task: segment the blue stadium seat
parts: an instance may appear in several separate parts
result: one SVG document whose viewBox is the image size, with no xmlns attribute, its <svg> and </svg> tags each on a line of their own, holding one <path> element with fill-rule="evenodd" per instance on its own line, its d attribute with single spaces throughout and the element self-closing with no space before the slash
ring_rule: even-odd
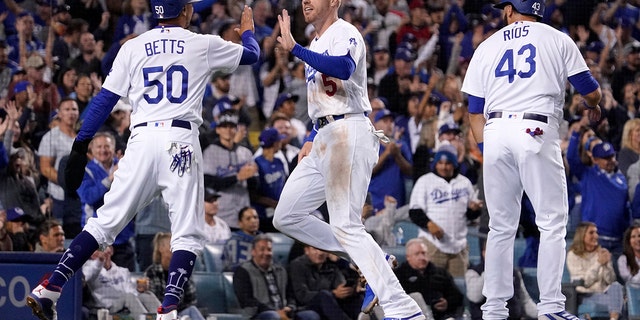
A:
<svg viewBox="0 0 640 320">
<path fill-rule="evenodd" d="M 467 241 L 469 249 L 469 261 L 470 265 L 476 265 L 480 263 L 481 261 L 481 253 L 479 237 L 476 235 L 472 233 L 468 233 L 467 236 Z"/>
<path fill-rule="evenodd" d="M 274 263 L 276 263 L 286 267 L 287 265 L 288 267 L 288 259 L 291 248 L 294 242 L 288 243 L 279 243 L 273 242 L 272 246 L 273 254 L 273 259 Z"/>
<path fill-rule="evenodd" d="M 628 308 L 629 320 L 640 320 L 640 287 L 638 286 L 626 285 L 626 292 L 628 300 Z"/>
<path fill-rule="evenodd" d="M 270 233 L 266 233 L 272 240 L 273 244 L 286 244 L 293 245 L 295 241 L 295 240 L 286 235 L 282 233 L 276 232 L 268 232 Z"/>
<path fill-rule="evenodd" d="M 214 315 L 219 319 L 243 319 L 240 314 L 234 314 L 239 312 L 239 304 L 234 294 L 232 285 L 222 272 L 194 272 L 191 278 L 195 284 L 198 302 L 197 306 L 202 312 L 205 317 L 208 315 Z"/>
<path fill-rule="evenodd" d="M 525 238 L 516 237 L 514 243 L 514 265 L 517 265 L 519 259 L 524 253 L 527 245 L 526 240 Z"/>
<path fill-rule="evenodd" d="M 398 229 L 402 228 L 403 232 L 403 244 L 404 244 L 409 240 L 417 237 L 419 228 L 417 225 L 410 221 L 402 220 L 400 220 L 395 223 L 393 227 L 393 234 L 396 235 L 398 234 Z"/>
<path fill-rule="evenodd" d="M 204 271 L 211 272 L 221 272 L 224 267 L 222 260 L 222 256 L 224 249 L 224 244 L 208 244 L 204 247 L 202 259 L 204 262 Z"/>
</svg>

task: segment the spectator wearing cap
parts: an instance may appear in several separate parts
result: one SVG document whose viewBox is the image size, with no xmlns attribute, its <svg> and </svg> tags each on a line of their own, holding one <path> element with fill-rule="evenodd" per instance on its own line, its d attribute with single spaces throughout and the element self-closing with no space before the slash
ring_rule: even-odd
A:
<svg viewBox="0 0 640 320">
<path fill-rule="evenodd" d="M 97 132 L 105 132 L 111 134 L 115 139 L 115 153 L 116 157 L 121 158 L 124 154 L 128 139 L 131 133 L 129 128 L 130 122 L 130 115 L 133 108 L 126 97 L 122 97 L 113 108 L 104 124 L 100 128 Z"/>
<path fill-rule="evenodd" d="M 386 143 L 381 141 L 379 152 L 379 158 L 377 164 L 374 166 L 371 180 L 369 186 L 369 191 L 371 194 L 374 211 L 382 210 L 385 206 L 384 204 L 385 196 L 392 196 L 397 202 L 397 206 L 400 207 L 406 204 L 406 200 L 405 179 L 411 178 L 412 170 L 412 158 L 410 147 L 406 143 L 402 143 L 396 140 L 399 136 L 395 130 L 394 120 L 396 116 L 387 109 L 382 109 L 376 113 L 373 124 L 376 130 L 381 130 L 391 141 Z"/>
<path fill-rule="evenodd" d="M 262 154 L 254 158 L 258 168 L 258 184 L 256 188 L 251 191 L 252 205 L 258 213 L 260 221 L 260 230 L 264 232 L 278 232 L 273 226 L 273 212 L 278 202 L 287 177 L 283 162 L 274 155 L 281 149 L 282 142 L 287 136 L 279 133 L 278 129 L 272 128 L 267 128 L 261 132 L 259 139 L 262 150 Z"/>
<path fill-rule="evenodd" d="M 13 244 L 13 248 L 12 251 L 34 251 L 30 243 L 29 238 L 30 238 L 28 232 L 29 228 L 28 223 L 30 220 L 29 216 L 25 214 L 23 210 L 19 207 L 13 207 L 6 210 L 7 223 L 6 228 Z"/>
<path fill-rule="evenodd" d="M 219 200 L 219 211 L 218 216 L 226 222 L 232 228 L 238 228 L 237 214 L 240 208 L 250 205 L 248 185 L 256 185 L 257 173 L 257 166 L 253 160 L 253 156 L 251 150 L 237 143 L 235 139 L 238 125 L 238 114 L 232 110 L 227 110 L 220 115 L 215 130 L 219 138 L 203 150 L 203 168 L 206 187 L 216 190 L 221 196 Z"/>
<path fill-rule="evenodd" d="M 370 67 L 367 71 L 367 75 L 372 79 L 372 84 L 377 87 L 380 83 L 381 79 L 389 73 L 390 71 L 391 62 L 389 50 L 387 47 L 378 45 L 373 48 L 373 55 Z"/>
<path fill-rule="evenodd" d="M 595 223 L 598 227 L 598 231 L 600 235 L 599 243 L 617 258 L 622 252 L 622 235 L 629 225 L 630 217 L 627 180 L 617 167 L 616 152 L 612 144 L 608 142 L 601 142 L 592 147 L 591 156 L 594 164 L 587 168 L 583 163 L 567 154 L 567 160 L 573 172 L 580 182 L 580 188 L 582 196 L 581 213 L 581 220 Z M 577 139 L 571 139 L 570 144 L 570 149 L 572 144 L 577 143 Z"/>
<path fill-rule="evenodd" d="M 388 110 L 396 114 L 406 115 L 407 113 L 406 107 L 412 93 L 412 89 L 411 86 L 414 81 L 412 74 L 412 64 L 415 59 L 415 55 L 411 50 L 404 48 L 398 48 L 394 56 L 393 65 L 393 71 L 382 78 L 378 87 L 378 95 L 387 98 L 389 102 Z"/>
<path fill-rule="evenodd" d="M 421 100 L 419 108 L 422 117 L 418 144 L 414 153 L 413 154 L 414 165 L 413 170 L 413 178 L 414 182 L 420 177 L 430 171 L 430 165 L 438 140 L 439 118 L 438 111 L 441 101 L 438 95 L 432 94 L 427 95 L 426 91 Z"/>
<path fill-rule="evenodd" d="M 294 145 L 301 145 L 305 138 L 307 129 L 307 124 L 303 122 L 295 117 L 297 108 L 296 106 L 300 97 L 291 93 L 285 92 L 279 95 L 276 101 L 274 108 L 274 112 L 279 112 L 287 116 L 291 122 L 292 130 L 291 134 L 294 136 L 297 141 L 293 142 Z"/>
<path fill-rule="evenodd" d="M 30 224 L 35 227 L 43 221 L 46 210 L 41 209 L 41 197 L 38 190 L 40 175 L 35 164 L 35 156 L 31 148 L 17 147 L 9 157 L 9 162 L 5 169 L 0 170 L 0 203 L 8 208 L 15 207 L 21 207 L 30 220 Z"/>
<path fill-rule="evenodd" d="M 437 150 L 431 165 L 431 172 L 424 175 L 418 179 L 411 193 L 410 206 L 410 217 L 413 222 L 420 227 L 419 236 L 426 239 L 428 250 L 431 254 L 431 261 L 437 266 L 445 269 L 455 277 L 463 277 L 469 264 L 469 260 L 466 237 L 467 233 L 467 223 L 479 217 L 483 203 L 478 200 L 472 184 L 470 180 L 458 172 L 458 158 L 456 149 L 450 145 L 444 145 Z"/>
<path fill-rule="evenodd" d="M 423 0 L 411 0 L 409 3 L 409 21 L 399 28 L 396 35 L 396 42 L 399 43 L 403 42 L 404 34 L 410 33 L 414 35 L 417 41 L 418 47 L 425 44 L 431 36 L 428 13 L 425 4 Z"/>
<path fill-rule="evenodd" d="M 277 112 L 272 115 L 267 127 L 275 128 L 281 135 L 285 137 L 280 143 L 281 147 L 275 154 L 274 157 L 280 159 L 284 165 L 285 174 L 288 177 L 290 173 L 295 167 L 297 165 L 298 155 L 300 148 L 292 143 L 296 143 L 293 140 L 292 126 L 289 118 L 282 113 Z M 263 153 L 263 148 L 259 147 L 254 154 L 254 159 Z"/>
<path fill-rule="evenodd" d="M 403 24 L 406 17 L 406 3 L 404 8 L 397 8 L 398 3 L 388 0 L 373 0 L 373 10 L 370 23 L 374 23 L 377 27 L 377 32 L 374 33 L 374 44 L 386 47 L 390 47 L 394 41 L 393 33 Z"/>
<path fill-rule="evenodd" d="M 47 253 L 63 252 L 65 248 L 64 247 L 65 233 L 60 222 L 54 219 L 49 219 L 44 222 L 38 229 L 38 241 L 36 244 L 34 252 L 49 252 Z"/>
<path fill-rule="evenodd" d="M 28 57 L 35 53 L 44 54 L 45 44 L 34 35 L 34 28 L 35 22 L 32 14 L 26 11 L 24 11 L 17 14 L 16 23 L 16 28 L 17 34 L 13 34 L 7 37 L 6 41 L 9 48 L 8 56 L 11 61 L 23 67 Z M 26 51 L 21 51 L 21 42 Z"/>
<path fill-rule="evenodd" d="M 619 102 L 624 101 L 623 90 L 625 84 L 635 82 L 635 75 L 640 69 L 640 42 L 636 41 L 625 46 L 623 51 L 624 53 L 624 62 L 622 66 L 614 71 L 611 78 L 611 88 L 614 98 Z"/>
<path fill-rule="evenodd" d="M 307 101 L 307 89 L 305 69 L 305 63 L 297 58 L 295 58 L 290 69 L 290 80 L 286 84 L 286 91 L 298 96 L 299 100 L 296 104 L 296 110 L 295 117 L 305 123 L 311 123 L 311 119 L 309 115 Z"/>
<path fill-rule="evenodd" d="M 205 218 L 205 226 L 204 224 L 206 242 L 210 244 L 224 244 L 231 236 L 231 231 L 227 223 L 222 219 L 216 216 L 219 210 L 218 203 L 218 199 L 220 198 L 220 194 L 216 193 L 215 190 L 209 188 L 205 188 L 204 204 Z"/>
</svg>

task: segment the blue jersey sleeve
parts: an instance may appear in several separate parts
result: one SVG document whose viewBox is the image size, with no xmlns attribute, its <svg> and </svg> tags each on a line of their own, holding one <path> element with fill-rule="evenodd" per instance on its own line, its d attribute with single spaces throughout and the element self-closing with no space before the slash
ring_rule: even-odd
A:
<svg viewBox="0 0 640 320">
<path fill-rule="evenodd" d="M 479 114 L 484 112 L 485 99 L 471 95 L 469 95 L 468 100 L 468 104 L 469 104 L 468 108 L 468 112 L 474 114 Z"/>
<path fill-rule="evenodd" d="M 93 137 L 102 124 L 106 121 L 113 108 L 120 98 L 120 96 L 104 88 L 102 88 L 100 92 L 92 99 L 87 108 L 85 118 L 76 139 L 78 141 L 87 141 L 93 138 Z"/>
<path fill-rule="evenodd" d="M 583 96 L 592 92 L 599 87 L 597 80 L 593 77 L 589 71 L 583 71 L 568 78 L 569 82 L 574 86 L 579 93 Z"/>
<path fill-rule="evenodd" d="M 258 43 L 253 32 L 247 30 L 241 36 L 242 40 L 242 44 L 244 48 L 240 61 L 240 65 L 250 65 L 255 63 L 258 61 L 260 54 L 260 48 Z"/>
<path fill-rule="evenodd" d="M 329 76 L 343 80 L 347 80 L 355 70 L 356 66 L 355 62 L 348 52 L 343 56 L 331 56 L 323 55 L 302 47 L 298 44 L 296 44 L 291 53 L 304 61 L 316 70 Z"/>
</svg>

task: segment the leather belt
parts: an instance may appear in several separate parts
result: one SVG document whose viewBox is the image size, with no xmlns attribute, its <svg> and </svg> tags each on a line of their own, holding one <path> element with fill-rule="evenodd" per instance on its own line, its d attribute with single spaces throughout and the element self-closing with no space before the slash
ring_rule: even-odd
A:
<svg viewBox="0 0 640 320">
<path fill-rule="evenodd" d="M 548 123 L 548 117 L 544 115 L 533 113 L 526 113 L 526 112 L 522 114 L 522 119 L 531 120 L 542 122 L 544 123 Z M 495 112 L 488 113 L 489 119 L 496 118 L 503 118 L 503 112 L 499 111 Z M 508 117 L 511 113 L 505 112 L 505 113 Z"/>
<path fill-rule="evenodd" d="M 144 122 L 134 125 L 133 128 L 144 127 L 148 126 L 151 127 L 162 127 L 169 121 L 152 121 L 150 122 Z M 191 128 L 191 123 L 188 121 L 174 119 L 174 120 L 171 121 L 171 127 L 177 127 L 186 129 L 190 130 Z"/>
</svg>

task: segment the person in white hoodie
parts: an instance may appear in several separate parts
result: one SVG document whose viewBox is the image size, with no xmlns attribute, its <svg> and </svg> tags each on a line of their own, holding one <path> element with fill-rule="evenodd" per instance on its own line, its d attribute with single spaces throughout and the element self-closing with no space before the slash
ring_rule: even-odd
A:
<svg viewBox="0 0 640 320">
<path fill-rule="evenodd" d="M 134 319 L 138 319 L 140 315 L 148 313 L 154 313 L 161 303 L 152 292 L 145 288 L 143 278 L 140 285 L 134 284 L 130 272 L 127 268 L 121 267 L 112 262 L 111 257 L 113 254 L 113 246 L 108 246 L 104 251 L 96 250 L 90 259 L 83 265 L 82 270 L 86 283 L 93 299 L 93 303 L 87 307 L 99 309 L 108 309 L 110 314 L 125 312 L 125 307 Z"/>
</svg>

